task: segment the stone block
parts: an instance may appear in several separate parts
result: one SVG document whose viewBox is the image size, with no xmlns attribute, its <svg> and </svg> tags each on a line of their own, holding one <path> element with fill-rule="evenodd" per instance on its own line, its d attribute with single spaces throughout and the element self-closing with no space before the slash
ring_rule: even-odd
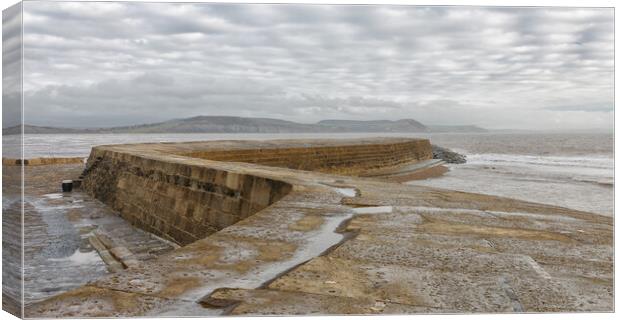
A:
<svg viewBox="0 0 620 320">
<path fill-rule="evenodd" d="M 229 172 L 226 177 L 226 181 L 225 186 L 230 189 L 237 190 L 239 189 L 240 179 L 240 175 L 236 173 Z"/>
<path fill-rule="evenodd" d="M 227 172 L 222 170 L 218 170 L 215 175 L 215 178 L 214 183 L 219 186 L 226 186 Z"/>
<path fill-rule="evenodd" d="M 269 203 L 271 190 L 271 186 L 269 182 L 264 178 L 255 178 L 252 188 L 250 199 L 252 203 L 257 204 L 263 206 L 267 206 Z"/>
<path fill-rule="evenodd" d="M 222 211 L 227 212 L 225 213 L 235 214 L 239 211 L 240 201 L 239 199 L 229 198 L 231 197 L 227 197 L 223 199 L 222 207 Z"/>
</svg>

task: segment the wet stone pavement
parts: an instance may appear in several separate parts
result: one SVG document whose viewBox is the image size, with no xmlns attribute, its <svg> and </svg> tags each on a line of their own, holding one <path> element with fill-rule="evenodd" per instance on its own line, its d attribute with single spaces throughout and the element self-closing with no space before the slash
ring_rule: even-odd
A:
<svg viewBox="0 0 620 320">
<path fill-rule="evenodd" d="M 18 302 L 21 298 L 22 293 L 21 288 L 21 254 L 21 205 L 17 198 L 8 199 L 5 184 L 3 184 L 2 219 L 2 232 L 3 236 L 2 241 L 2 282 L 3 286 L 2 297 L 2 309 L 13 314 L 21 314 L 21 309 Z"/>
<path fill-rule="evenodd" d="M 85 284 L 106 274 L 118 271 L 137 263 L 152 259 L 175 248 L 176 245 L 134 227 L 109 208 L 97 200 L 78 190 L 66 193 L 60 192 L 60 180 L 74 178 L 79 175 L 80 165 L 27 167 L 26 172 L 24 216 L 24 298 L 27 305 L 67 291 Z M 3 200 L 8 203 L 20 199 L 14 194 L 7 194 Z"/>
</svg>

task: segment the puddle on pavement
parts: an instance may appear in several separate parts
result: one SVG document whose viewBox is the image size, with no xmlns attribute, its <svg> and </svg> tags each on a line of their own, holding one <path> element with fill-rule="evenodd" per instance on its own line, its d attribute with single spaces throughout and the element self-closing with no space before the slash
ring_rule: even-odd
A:
<svg viewBox="0 0 620 320">
<path fill-rule="evenodd" d="M 351 209 L 357 214 L 375 214 L 386 213 L 390 213 L 394 210 L 392 206 L 370 206 L 368 207 L 356 207 Z"/>
<path fill-rule="evenodd" d="M 346 197 L 356 197 L 357 195 L 357 189 L 352 187 L 348 187 L 329 185 L 331 184 L 320 183 L 332 189 L 342 195 Z"/>
<path fill-rule="evenodd" d="M 43 197 L 49 199 L 62 199 L 64 196 L 64 194 L 60 193 L 53 193 L 49 194 L 44 194 Z"/>
<path fill-rule="evenodd" d="M 92 251 L 83 252 L 78 249 L 70 256 L 62 258 L 50 258 L 49 261 L 67 261 L 73 264 L 94 264 L 98 263 L 102 260 L 99 255 L 96 251 L 92 250 Z"/>
<path fill-rule="evenodd" d="M 352 188 L 334 188 L 336 191 L 345 196 L 350 197 L 355 197 L 356 195 L 356 189 Z"/>
</svg>

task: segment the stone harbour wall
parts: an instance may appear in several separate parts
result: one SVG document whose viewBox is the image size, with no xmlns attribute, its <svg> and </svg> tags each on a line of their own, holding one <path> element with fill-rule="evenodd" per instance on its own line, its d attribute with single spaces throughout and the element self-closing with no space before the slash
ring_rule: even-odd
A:
<svg viewBox="0 0 620 320">
<path fill-rule="evenodd" d="M 415 140 L 411 139 L 403 142 L 389 143 L 375 143 L 352 145 L 318 146 L 271 148 L 260 148 L 229 150 L 212 150 L 181 153 L 185 156 L 220 161 L 246 162 L 276 167 L 280 167 L 300 170 L 315 171 L 334 174 L 359 175 L 371 170 L 401 165 L 424 160 L 432 159 L 433 155 L 429 140 Z"/>
<path fill-rule="evenodd" d="M 266 207 L 278 200 L 290 191 L 291 185 L 284 182 L 251 175 L 237 173 L 200 166 L 166 162 L 109 151 L 100 151 L 95 149 L 90 156 L 82 187 L 98 199 L 107 204 L 120 213 L 122 217 L 138 227 L 181 245 L 186 245 L 233 224 Z"/>
<path fill-rule="evenodd" d="M 230 164 L 243 162 L 246 167 L 263 168 L 272 173 L 273 169 L 265 166 L 350 175 L 359 175 L 377 169 L 396 166 L 433 158 L 429 140 L 403 139 L 371 139 L 366 140 L 281 140 L 276 142 L 228 141 L 122 145 L 99 146 L 92 149 L 83 175 L 82 188 L 120 213 L 123 218 L 142 229 L 182 245 L 194 242 L 235 223 L 261 210 L 282 198 L 292 189 L 292 183 L 262 176 L 255 170 L 245 170 L 243 166 Z"/>
</svg>

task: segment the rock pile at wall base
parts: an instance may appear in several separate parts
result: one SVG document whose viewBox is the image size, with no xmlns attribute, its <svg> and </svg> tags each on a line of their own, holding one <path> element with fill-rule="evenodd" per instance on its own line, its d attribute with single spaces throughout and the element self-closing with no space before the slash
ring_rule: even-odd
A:
<svg viewBox="0 0 620 320">
<path fill-rule="evenodd" d="M 439 159 L 443 160 L 448 163 L 457 164 L 462 164 L 466 163 L 466 156 L 455 152 L 449 149 L 435 145 L 432 145 L 432 151 L 434 159 Z"/>
</svg>

